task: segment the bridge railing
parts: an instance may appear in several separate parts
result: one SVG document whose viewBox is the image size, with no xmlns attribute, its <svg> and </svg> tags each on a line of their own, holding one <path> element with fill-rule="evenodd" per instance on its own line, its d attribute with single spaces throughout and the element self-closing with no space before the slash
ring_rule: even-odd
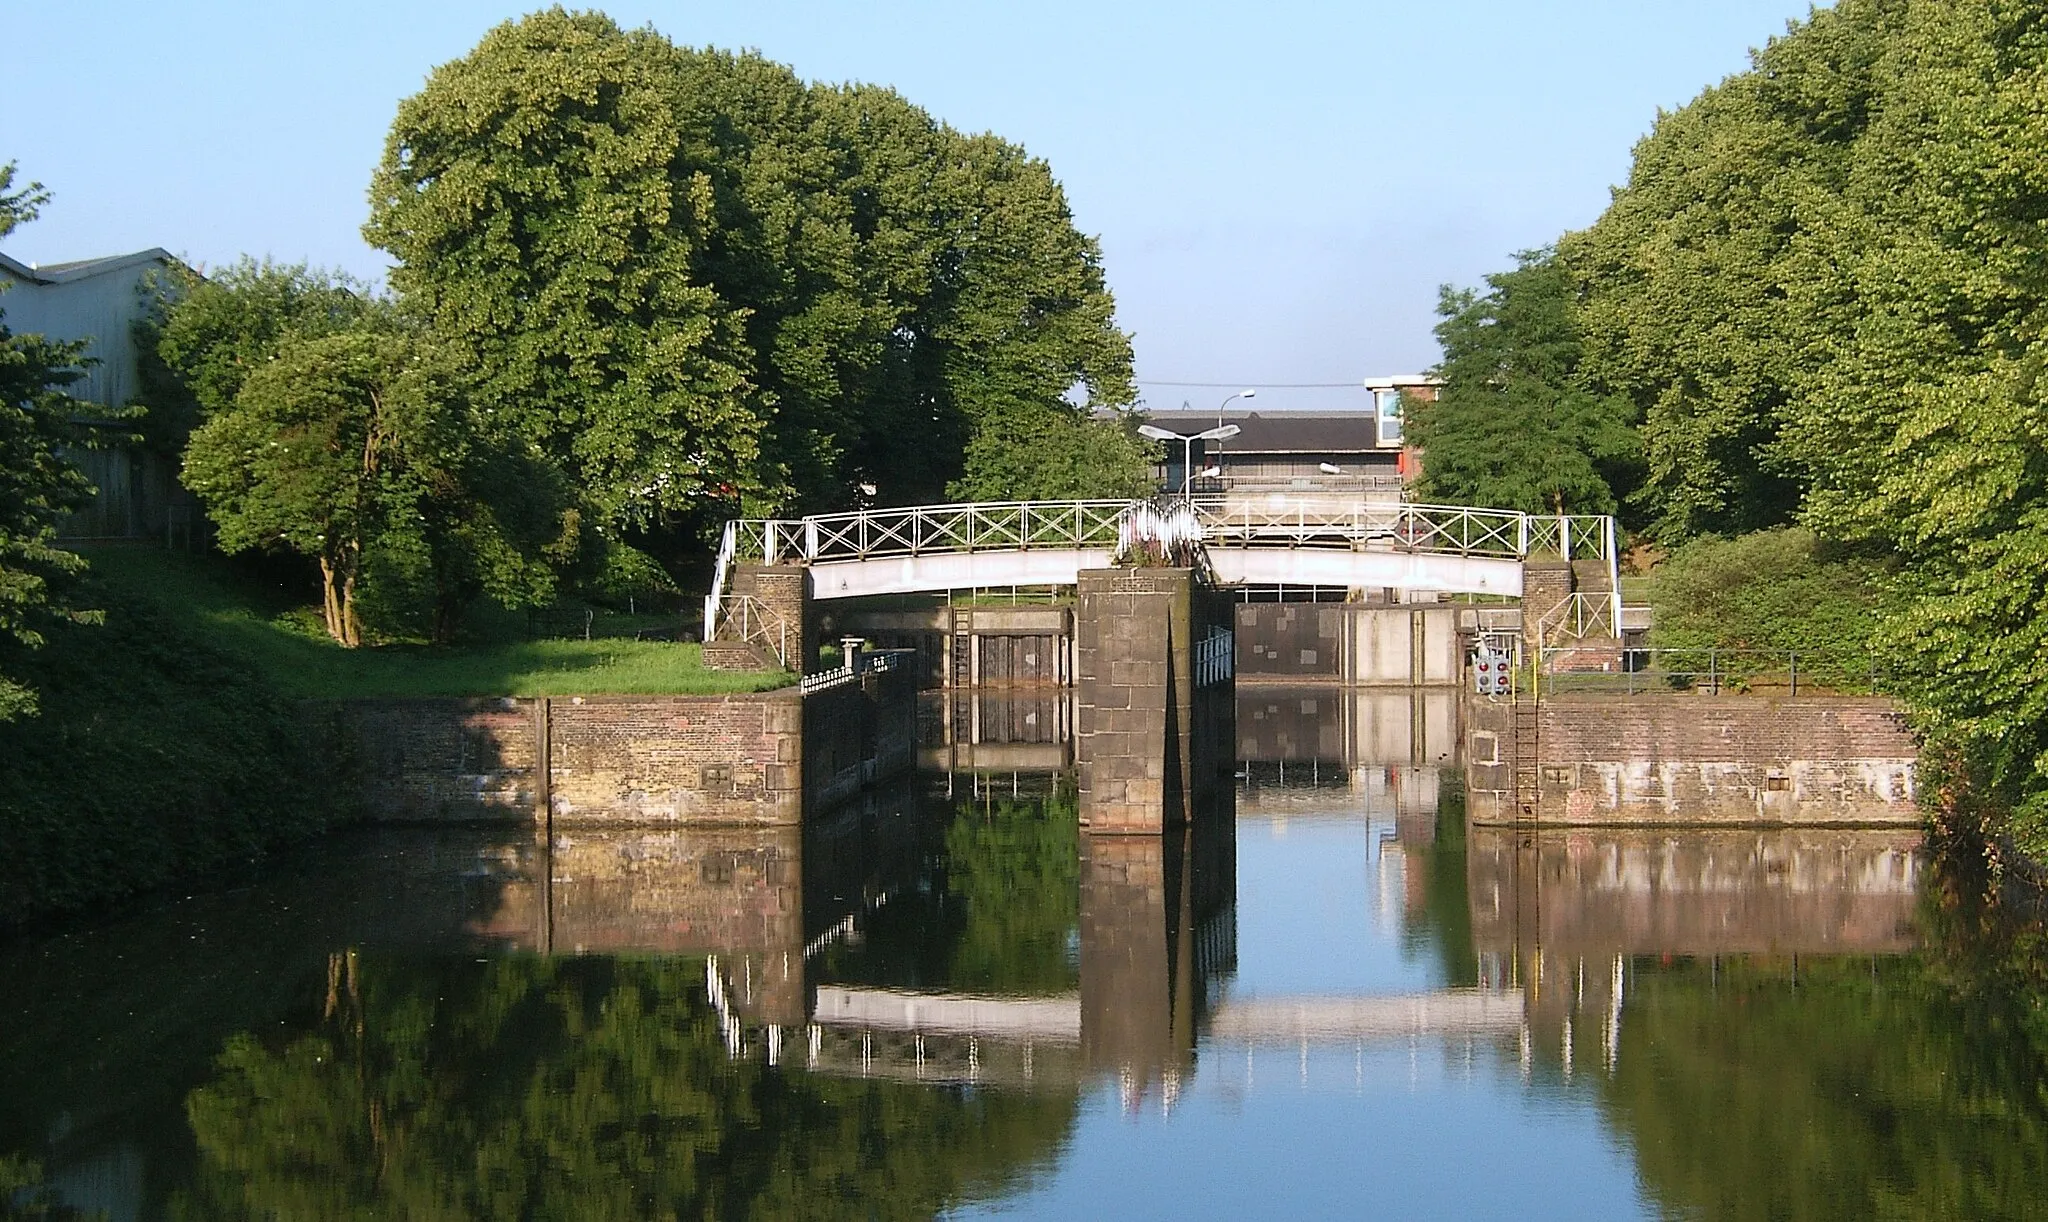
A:
<svg viewBox="0 0 2048 1222">
<path fill-rule="evenodd" d="M 1553 554 L 1565 559 L 1613 560 L 1616 551 L 1612 519 L 1602 515 L 1535 516 L 1507 510 L 1402 502 L 1370 502 L 1292 498 L 1281 500 L 1197 501 L 1195 507 L 1210 546 L 1285 546 L 1350 548 L 1377 545 L 1392 549 L 1520 559 L 1539 554 Z"/>
<path fill-rule="evenodd" d="M 743 520 L 733 523 L 737 557 L 764 562 L 858 560 L 930 553 L 1047 548 L 1114 548 L 1120 520 L 1130 502 L 1121 500 L 969 503 L 871 510 L 814 516 L 793 520 Z"/>
<path fill-rule="evenodd" d="M 1564 559 L 1608 560 L 1615 554 L 1613 519 L 1599 515 L 1535 516 L 1507 510 L 1400 502 L 1368 502 L 1290 498 L 1280 501 L 1194 501 L 1193 508 L 1210 546 L 1280 545 L 1346 547 L 1375 543 L 1400 549 L 1510 558 L 1550 553 Z M 1117 500 L 971 503 L 857 511 L 786 520 L 744 519 L 731 523 L 719 557 L 774 563 L 855 560 L 941 552 L 1115 547 L 1121 519 L 1132 502 Z"/>
<path fill-rule="evenodd" d="M 1134 502 L 1119 499 L 966 503 L 864 510 L 791 519 L 741 519 L 727 523 L 704 613 L 707 630 L 717 628 L 732 566 L 740 561 L 814 563 L 981 551 L 1115 549 L 1123 517 Z M 1197 499 L 1191 503 L 1208 546 L 1389 550 L 1510 559 L 1547 555 L 1570 561 L 1592 560 L 1604 563 L 1613 579 L 1619 564 L 1614 519 L 1601 515 L 1531 515 L 1508 510 L 1402 502 L 1370 502 L 1311 497 Z M 1610 582 L 1614 612 L 1618 619 L 1618 583 Z"/>
</svg>

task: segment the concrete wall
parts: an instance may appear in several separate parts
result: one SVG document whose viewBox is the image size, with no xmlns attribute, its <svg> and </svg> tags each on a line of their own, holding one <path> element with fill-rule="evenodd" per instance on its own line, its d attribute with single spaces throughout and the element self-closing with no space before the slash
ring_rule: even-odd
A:
<svg viewBox="0 0 2048 1222">
<path fill-rule="evenodd" d="M 911 677 L 881 675 L 802 698 L 796 690 L 714 696 L 368 700 L 337 704 L 342 740 L 370 817 L 396 821 L 531 820 L 548 800 L 557 826 L 624 821 L 681 824 L 796 825 L 806 808 L 831 804 L 873 781 L 911 768 L 915 738 L 915 708 Z"/>
<path fill-rule="evenodd" d="M 1727 824 L 1734 825 L 1919 825 L 1915 768 L 1918 748 L 1902 716 L 1890 702 L 1879 698 L 1655 695 L 1571 696 L 1546 698 L 1537 708 L 1536 810 L 1538 822 L 1575 825 Z M 1465 754 L 1471 817 L 1478 823 L 1513 822 L 1514 750 L 1510 713 L 1506 703 L 1473 697 L 1466 702 Z"/>
<path fill-rule="evenodd" d="M 803 700 L 801 753 L 805 800 L 817 809 L 845 800 L 875 781 L 910 771 L 914 767 L 917 738 L 916 676 L 909 668 L 868 675 L 860 680 L 815 692 Z"/>
<path fill-rule="evenodd" d="M 1448 606 L 1393 606 L 1299 603 L 1245 603 L 1235 609 L 1238 679 L 1243 684 L 1323 682 L 1373 686 L 1455 686 L 1459 681 L 1461 662 L 1455 608 Z"/>
</svg>

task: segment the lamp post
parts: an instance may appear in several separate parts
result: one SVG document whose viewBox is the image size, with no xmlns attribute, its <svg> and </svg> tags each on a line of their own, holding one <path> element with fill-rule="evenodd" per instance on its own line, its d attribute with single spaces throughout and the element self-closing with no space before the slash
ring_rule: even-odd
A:
<svg viewBox="0 0 2048 1222">
<path fill-rule="evenodd" d="M 1223 412 L 1229 403 L 1240 398 L 1251 399 L 1256 397 L 1256 389 L 1248 388 L 1228 396 L 1220 403 L 1218 409 L 1218 428 L 1223 427 Z"/>
<path fill-rule="evenodd" d="M 1142 425 L 1137 430 L 1140 435 L 1151 439 L 1164 441 L 1179 440 L 1184 444 L 1184 478 L 1181 493 L 1184 498 L 1188 495 L 1193 474 L 1191 453 L 1193 441 L 1224 440 L 1241 432 L 1241 427 L 1234 425 L 1224 425 L 1197 433 L 1184 435 L 1151 425 Z"/>
</svg>

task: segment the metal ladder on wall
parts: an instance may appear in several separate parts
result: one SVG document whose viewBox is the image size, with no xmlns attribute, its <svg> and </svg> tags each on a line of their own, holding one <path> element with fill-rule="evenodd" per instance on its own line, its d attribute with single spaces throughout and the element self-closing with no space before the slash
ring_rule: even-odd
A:
<svg viewBox="0 0 2048 1222">
<path fill-rule="evenodd" d="M 1511 695 L 1514 818 L 1517 825 L 1532 825 L 1536 822 L 1539 799 L 1538 708 L 1536 692 L 1517 689 Z"/>
<path fill-rule="evenodd" d="M 971 657 L 973 641 L 973 607 L 953 607 L 952 612 L 951 657 L 951 683 L 955 688 L 963 690 L 971 686 L 973 674 Z"/>
</svg>

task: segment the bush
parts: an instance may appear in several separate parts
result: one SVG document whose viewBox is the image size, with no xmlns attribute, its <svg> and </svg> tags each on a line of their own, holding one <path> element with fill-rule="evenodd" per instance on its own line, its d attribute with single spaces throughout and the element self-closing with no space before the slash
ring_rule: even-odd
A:
<svg viewBox="0 0 2048 1222">
<path fill-rule="evenodd" d="M 1707 648 L 1799 653 L 1799 672 L 1821 682 L 1867 683 L 1873 643 L 1887 606 L 1881 569 L 1863 558 L 1830 552 L 1810 531 L 1797 527 L 1773 529 L 1729 538 L 1705 537 L 1679 548 L 1656 570 L 1650 598 L 1656 614 L 1650 643 L 1661 648 Z"/>
</svg>

